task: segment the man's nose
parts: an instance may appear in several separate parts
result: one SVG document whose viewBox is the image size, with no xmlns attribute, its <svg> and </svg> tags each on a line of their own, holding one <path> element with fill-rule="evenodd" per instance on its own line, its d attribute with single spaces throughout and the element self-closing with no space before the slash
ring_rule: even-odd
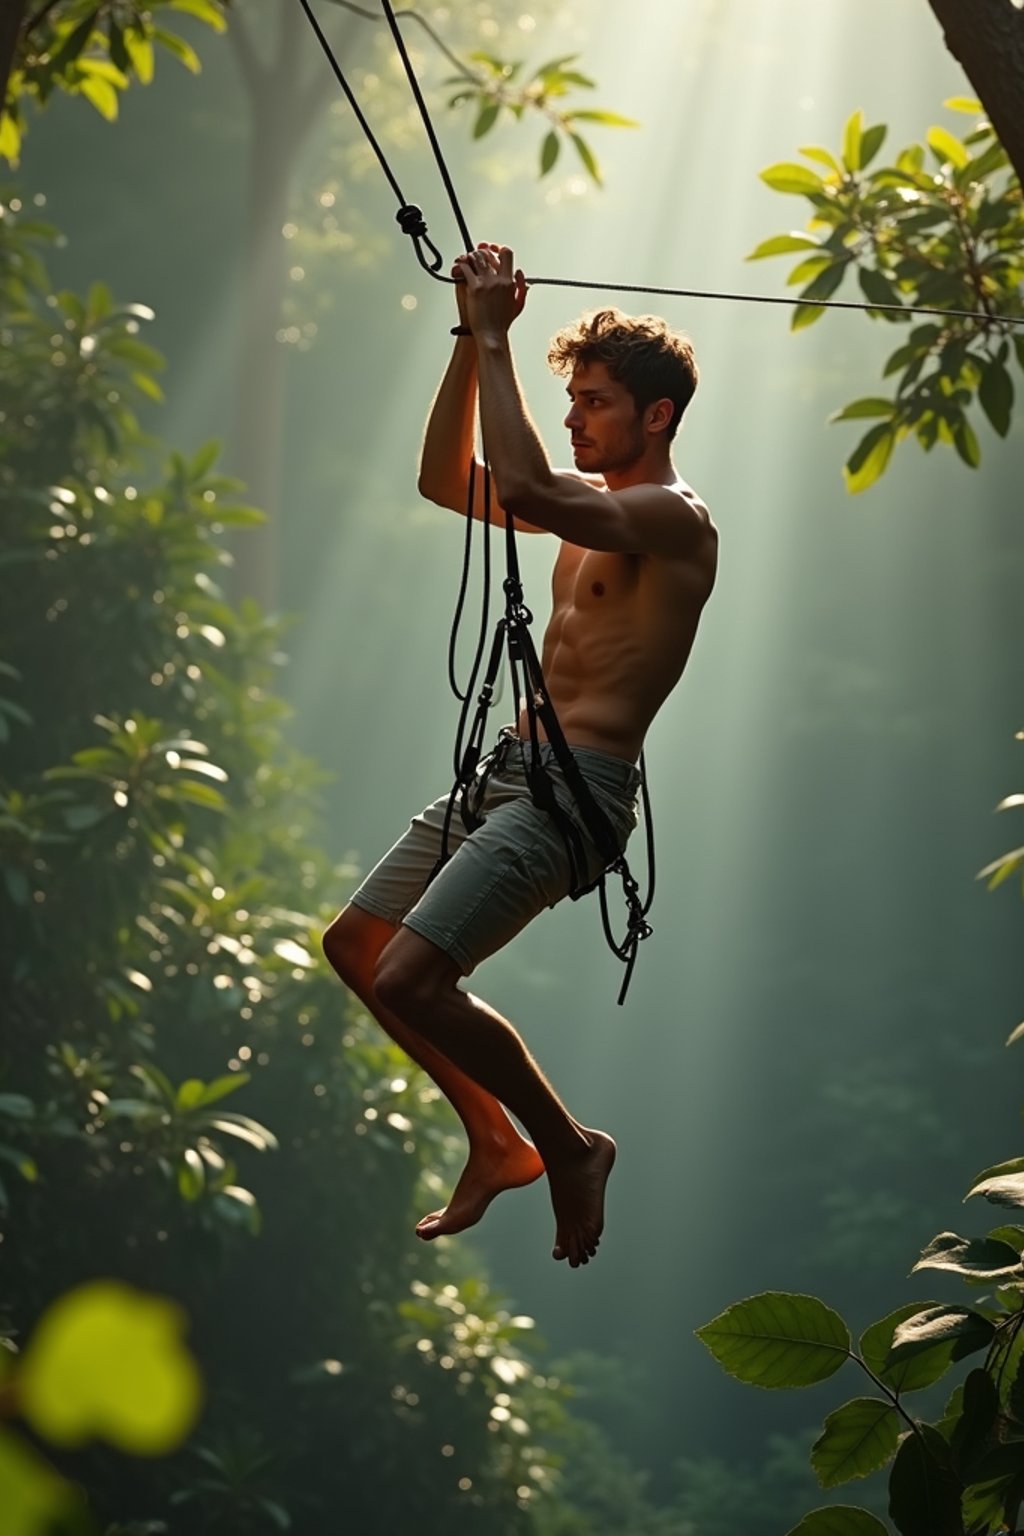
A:
<svg viewBox="0 0 1024 1536">
<path fill-rule="evenodd" d="M 581 418 L 575 407 L 576 406 L 572 406 L 567 413 L 563 425 L 571 431 L 579 422 Z"/>
</svg>

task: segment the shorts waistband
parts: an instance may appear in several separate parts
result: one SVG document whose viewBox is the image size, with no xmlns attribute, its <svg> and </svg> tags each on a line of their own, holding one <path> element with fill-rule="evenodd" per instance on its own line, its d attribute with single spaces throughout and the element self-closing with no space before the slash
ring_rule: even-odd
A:
<svg viewBox="0 0 1024 1536">
<path fill-rule="evenodd" d="M 570 751 L 584 773 L 588 770 L 596 779 L 626 784 L 639 783 L 639 768 L 637 763 L 597 748 L 576 746 L 569 742 Z M 534 748 L 530 740 L 520 736 L 513 726 L 506 726 L 501 729 L 495 751 L 500 765 L 519 759 L 524 765 L 532 760 Z M 558 769 L 559 765 L 553 745 L 548 741 L 539 741 L 538 746 L 541 761 Z"/>
</svg>

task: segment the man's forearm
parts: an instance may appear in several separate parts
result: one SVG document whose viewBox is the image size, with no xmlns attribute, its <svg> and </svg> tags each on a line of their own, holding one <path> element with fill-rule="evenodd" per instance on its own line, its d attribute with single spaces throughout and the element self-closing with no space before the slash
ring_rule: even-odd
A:
<svg viewBox="0 0 1024 1536">
<path fill-rule="evenodd" d="M 450 498 L 468 490 L 469 468 L 475 458 L 475 428 L 478 381 L 476 346 L 471 336 L 457 338 L 453 354 L 430 411 L 420 457 L 419 490 L 426 498 L 447 504 Z"/>
<path fill-rule="evenodd" d="M 477 340 L 477 364 L 479 372 L 480 405 L 485 451 L 493 472 L 499 497 L 504 506 L 518 509 L 552 484 L 553 472 L 537 431 L 529 417 L 517 382 L 507 333 L 481 335 Z"/>
</svg>

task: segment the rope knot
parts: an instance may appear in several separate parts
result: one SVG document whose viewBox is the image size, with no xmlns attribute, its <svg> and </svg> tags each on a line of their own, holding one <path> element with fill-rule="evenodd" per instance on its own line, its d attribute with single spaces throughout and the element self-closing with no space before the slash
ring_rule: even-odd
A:
<svg viewBox="0 0 1024 1536">
<path fill-rule="evenodd" d="M 396 213 L 396 220 L 404 233 L 412 238 L 420 264 L 432 275 L 437 276 L 443 263 L 443 257 L 429 237 L 427 226 L 421 209 L 415 204 L 405 204 Z M 430 254 L 430 259 L 425 255 L 424 246 Z"/>
<path fill-rule="evenodd" d="M 427 235 L 428 229 L 421 209 L 416 205 L 410 204 L 400 208 L 396 215 L 396 220 L 405 234 L 415 238 L 421 238 Z"/>
</svg>

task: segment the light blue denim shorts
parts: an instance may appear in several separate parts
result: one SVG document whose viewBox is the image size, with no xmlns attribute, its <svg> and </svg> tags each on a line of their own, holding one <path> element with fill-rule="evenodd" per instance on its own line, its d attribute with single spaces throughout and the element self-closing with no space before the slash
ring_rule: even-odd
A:
<svg viewBox="0 0 1024 1536">
<path fill-rule="evenodd" d="M 437 799 L 412 820 L 408 829 L 370 873 L 351 898 L 353 904 L 396 925 L 405 924 L 451 956 L 465 975 L 515 937 L 543 908 L 557 905 L 571 890 L 572 872 L 563 837 L 551 816 L 532 802 L 525 772 L 534 748 L 506 727 L 476 808 L 484 820 L 480 827 L 468 834 L 457 806 L 450 822 L 448 844 L 451 856 L 428 886 L 427 882 L 440 854 L 449 795 Z M 572 748 L 573 755 L 596 800 L 612 826 L 621 852 L 637 823 L 640 774 L 636 764 L 591 748 Z M 578 828 L 588 862 L 587 881 L 596 880 L 607 862 L 587 832 L 550 745 L 542 742 L 538 748 L 559 802 Z M 486 758 L 478 770 L 478 784 L 485 771 Z"/>
</svg>

